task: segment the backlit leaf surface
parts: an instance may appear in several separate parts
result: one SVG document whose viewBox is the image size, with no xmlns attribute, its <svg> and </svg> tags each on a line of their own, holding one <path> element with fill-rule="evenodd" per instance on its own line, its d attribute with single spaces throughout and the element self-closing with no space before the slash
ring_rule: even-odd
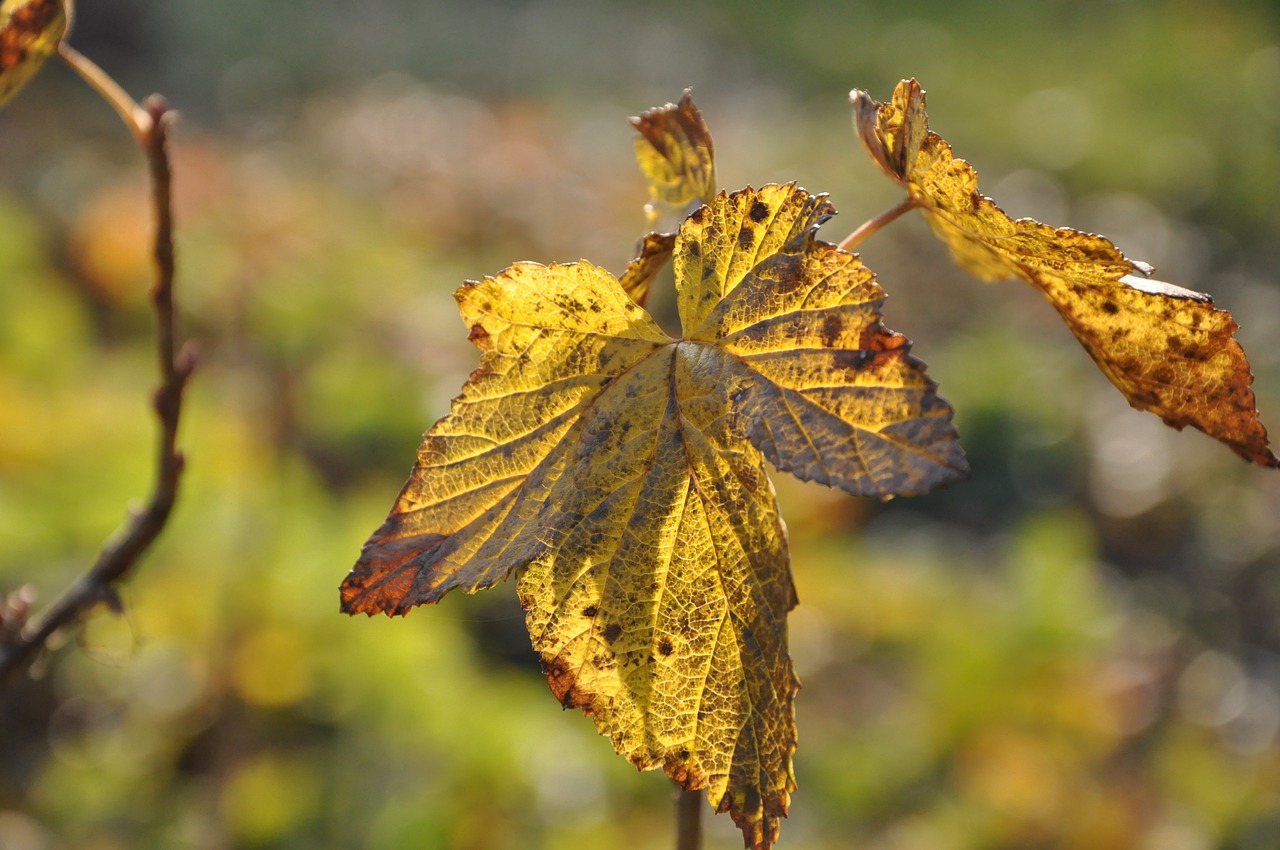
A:
<svg viewBox="0 0 1280 850">
<path fill-rule="evenodd" d="M 675 242 L 675 233 L 666 233 L 652 232 L 642 237 L 636 257 L 629 262 L 627 267 L 619 280 L 624 289 L 638 305 L 644 306 L 655 277 L 671 257 Z"/>
<path fill-rule="evenodd" d="M 1050 301 L 1095 362 L 1135 408 L 1152 411 L 1175 429 L 1190 425 L 1223 442 L 1247 460 L 1267 466 L 1279 466 L 1257 414 L 1250 369 L 1243 350 L 1232 336 L 1238 326 L 1227 311 L 1215 309 L 1208 295 L 1147 278 L 1149 267 L 1127 259 L 1113 243 L 1101 236 L 1010 217 L 978 190 L 977 172 L 965 161 L 954 157 L 950 145 L 928 129 L 924 92 L 914 80 L 900 82 L 890 103 L 881 105 L 859 90 L 852 93 L 856 129 L 872 158 L 890 177 L 905 187 L 959 265 L 983 280 L 1019 277 L 1037 287 Z"/>
<path fill-rule="evenodd" d="M 0 5 L 0 105 L 8 100 L 39 68 L 44 61 L 55 52 L 66 31 L 68 21 L 64 0 L 4 0 Z"/>
<path fill-rule="evenodd" d="M 785 535 L 763 460 L 806 479 L 877 497 L 923 492 L 966 472 L 947 407 L 902 338 L 880 325 L 882 291 L 857 257 L 813 237 L 817 226 L 833 211 L 824 198 L 786 184 L 718 195 L 684 222 L 673 246 L 683 337 L 666 336 L 609 273 L 587 263 L 545 266 L 524 263 L 458 290 L 459 305 L 483 358 L 449 413 L 428 431 L 411 478 L 341 589 L 344 611 L 399 614 L 457 588 L 473 592 L 515 573 L 533 645 L 561 704 L 585 709 L 619 752 L 641 768 L 661 768 L 688 789 L 705 789 L 713 806 L 732 815 L 752 848 L 771 847 L 795 786 L 791 760 L 796 744 L 793 699 L 798 686 L 787 651 L 786 613 L 796 604 Z"/>
<path fill-rule="evenodd" d="M 696 205 L 709 201 L 716 191 L 713 141 L 699 110 L 693 103 L 691 90 L 686 89 L 678 103 L 649 110 L 630 120 L 640 135 L 635 141 L 636 157 L 647 180 L 652 202 L 645 208 L 650 227 L 660 231 L 674 231 L 676 226 Z"/>
</svg>

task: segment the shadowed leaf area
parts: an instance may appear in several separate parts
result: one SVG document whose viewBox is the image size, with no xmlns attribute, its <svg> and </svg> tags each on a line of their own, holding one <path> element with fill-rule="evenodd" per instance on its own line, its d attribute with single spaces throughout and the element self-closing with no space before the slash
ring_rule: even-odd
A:
<svg viewBox="0 0 1280 850">
<path fill-rule="evenodd" d="M 0 105 L 7 101 L 39 68 L 46 59 L 55 52 L 66 31 L 68 21 L 64 3 L 59 0 L 5 0 L 0 5 Z"/>
<path fill-rule="evenodd" d="M 788 184 L 717 195 L 683 222 L 673 247 L 683 338 L 668 338 L 612 275 L 586 262 L 547 266 L 524 263 L 458 290 L 458 305 L 483 358 L 448 414 L 427 432 L 416 467 L 384 525 L 371 537 L 341 590 L 344 611 L 399 614 L 457 588 L 474 592 L 516 573 L 532 642 L 561 704 L 583 708 L 620 753 L 642 768 L 660 767 L 688 789 L 705 789 L 713 807 L 731 813 L 752 848 L 772 846 L 793 787 L 795 677 L 787 651 L 786 614 L 796 604 L 784 530 L 763 461 L 803 478 L 876 498 L 922 493 L 967 471 L 947 406 L 902 338 L 879 322 L 883 292 L 857 257 L 815 238 L 816 228 L 834 211 L 825 199 Z"/>
<path fill-rule="evenodd" d="M 957 264 L 984 281 L 1018 276 L 1036 287 L 1048 298 L 1100 369 L 1136 409 L 1151 411 L 1176 430 L 1191 425 L 1224 443 L 1247 460 L 1265 466 L 1280 466 L 1257 414 L 1249 363 L 1233 335 L 1238 326 L 1227 311 L 1215 309 L 1211 296 L 1147 278 L 1151 268 L 1128 259 L 1107 238 L 1066 228 L 1054 228 L 1026 218 L 1015 220 L 978 191 L 978 175 L 966 161 L 954 157 L 950 145 L 928 129 L 924 92 L 914 79 L 900 82 L 890 103 L 880 104 L 861 91 L 852 92 L 855 126 L 872 159 L 893 179 L 905 187 L 934 230 L 947 243 Z"/>
</svg>

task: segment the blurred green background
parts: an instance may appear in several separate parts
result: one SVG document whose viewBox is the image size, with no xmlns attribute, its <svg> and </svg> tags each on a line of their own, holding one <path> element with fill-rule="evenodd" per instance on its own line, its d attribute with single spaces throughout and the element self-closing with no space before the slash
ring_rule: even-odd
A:
<svg viewBox="0 0 1280 850">
<path fill-rule="evenodd" d="M 0 846 L 6 850 L 289 848 L 672 848 L 671 783 L 629 767 L 579 714 L 559 711 L 538 671 L 510 584 L 391 620 L 340 616 L 336 588 L 405 479 L 420 438 L 477 362 L 450 297 L 455 286 L 520 260 L 592 260 L 620 272 L 643 225 L 644 191 L 626 118 L 692 87 L 715 136 L 722 186 L 796 179 L 843 211 L 823 232 L 834 240 L 897 200 L 850 133 L 846 92 L 856 85 L 885 100 L 899 78 L 915 75 L 929 92 L 932 125 L 980 170 L 984 189 L 1012 213 L 1105 233 L 1172 283 L 1209 292 L 1240 321 L 1264 421 L 1280 432 L 1280 12 L 1274 2 L 915 2 L 536 2 L 81 0 L 71 41 L 139 96 L 160 90 L 184 115 L 174 139 L 183 328 L 202 353 L 180 435 L 190 463 L 172 525 L 124 588 L 125 616 L 95 613 L 81 634 L 0 697 Z M 788 850 L 1276 850 L 1280 837 L 1280 473 L 1247 467 L 1214 441 L 1129 410 L 1042 300 L 1022 284 L 979 285 L 955 270 L 919 220 L 883 231 L 863 248 L 889 294 L 885 324 L 910 336 L 956 413 L 973 479 L 925 497 L 877 504 L 777 477 L 801 603 L 790 624 L 799 674 L 797 793 L 779 845 Z M 0 593 L 31 583 L 45 603 L 71 581 L 150 483 L 153 369 L 144 163 L 113 114 L 64 68 L 52 63 L 0 115 Z M 708 849 L 741 846 L 731 822 L 709 816 Z"/>
</svg>

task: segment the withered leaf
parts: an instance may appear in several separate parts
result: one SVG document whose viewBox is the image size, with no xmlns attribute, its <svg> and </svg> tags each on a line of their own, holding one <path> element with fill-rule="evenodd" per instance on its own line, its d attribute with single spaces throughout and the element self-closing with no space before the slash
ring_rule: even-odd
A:
<svg viewBox="0 0 1280 850">
<path fill-rule="evenodd" d="M 0 105 L 8 100 L 36 72 L 46 59 L 56 51 L 67 29 L 68 17 L 64 0 L 3 0 L 0 4 Z"/>
<path fill-rule="evenodd" d="M 688 789 L 705 789 L 713 807 L 730 813 L 753 849 L 771 847 L 795 786 L 791 764 L 796 741 L 793 700 L 798 686 L 787 651 L 786 614 L 796 604 L 785 535 L 763 460 L 806 479 L 881 498 L 926 491 L 967 471 L 946 405 L 901 336 L 882 327 L 879 310 L 885 295 L 858 258 L 814 237 L 817 228 L 833 211 L 826 200 L 788 184 L 717 195 L 684 222 L 673 245 L 683 337 L 668 338 L 610 274 L 588 263 L 546 266 L 524 263 L 458 290 L 458 305 L 483 358 L 448 414 L 427 432 L 416 467 L 383 526 L 373 534 L 341 589 L 344 611 L 399 614 L 457 588 L 472 592 L 515 574 L 532 641 L 561 704 L 584 709 L 622 755 L 641 768 L 661 768 Z"/>
<path fill-rule="evenodd" d="M 693 102 L 691 89 L 686 89 L 678 103 L 649 110 L 630 120 L 640 135 L 635 142 L 637 160 L 647 180 L 652 201 L 645 208 L 650 227 L 663 232 L 674 231 L 679 222 L 697 205 L 707 202 L 717 191 L 714 164 L 714 147 L 710 133 L 699 111 Z"/>
<path fill-rule="evenodd" d="M 667 233 L 651 232 L 642 237 L 636 257 L 630 261 L 619 280 L 624 289 L 638 305 L 643 306 L 656 276 L 670 258 L 675 246 L 675 233 Z"/>
<path fill-rule="evenodd" d="M 637 160 L 647 180 L 651 199 L 645 208 L 648 225 L 657 229 L 641 238 L 636 257 L 630 261 L 620 280 L 637 305 L 644 305 L 655 277 L 671 256 L 674 246 L 676 227 L 693 208 L 708 201 L 715 194 L 714 146 L 708 129 L 692 99 L 691 89 L 686 89 L 678 104 L 668 104 L 645 112 L 630 120 L 640 135 L 634 142 Z"/>
<path fill-rule="evenodd" d="M 1190 425 L 1221 441 L 1249 461 L 1266 466 L 1280 466 L 1257 414 L 1250 370 L 1244 351 L 1232 336 L 1238 326 L 1227 311 L 1215 309 L 1211 296 L 1150 279 L 1150 267 L 1128 259 L 1105 237 L 1065 228 L 1054 228 L 1026 218 L 1014 220 L 978 190 L 978 175 L 966 161 L 954 157 L 950 145 L 928 129 L 924 92 L 914 79 L 900 82 L 890 103 L 880 104 L 860 90 L 851 94 L 856 132 L 879 167 L 905 188 L 961 267 L 985 281 L 1017 276 L 1037 287 L 1055 307 L 1100 369 L 1136 408 L 1153 412 L 1177 430 Z"/>
</svg>

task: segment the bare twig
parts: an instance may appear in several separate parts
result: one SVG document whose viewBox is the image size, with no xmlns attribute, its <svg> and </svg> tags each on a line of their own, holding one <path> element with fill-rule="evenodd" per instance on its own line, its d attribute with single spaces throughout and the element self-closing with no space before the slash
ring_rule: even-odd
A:
<svg viewBox="0 0 1280 850">
<path fill-rule="evenodd" d="M 702 850 L 702 810 L 704 806 L 704 794 L 700 791 L 678 788 L 675 803 L 677 819 L 677 831 L 676 850 Z"/>
<path fill-rule="evenodd" d="M 54 633 L 72 623 L 100 603 L 119 607 L 116 584 L 127 574 L 164 528 L 175 500 L 184 461 L 176 446 L 183 391 L 196 363 L 191 350 L 177 350 L 173 295 L 174 261 L 170 163 L 167 148 L 167 132 L 172 116 L 164 100 L 154 95 L 143 108 L 132 102 L 107 75 L 79 54 L 64 45 L 62 57 L 112 103 L 138 140 L 149 164 L 155 230 L 153 248 L 156 276 L 151 296 L 157 323 L 157 345 L 161 382 L 152 399 L 159 424 L 155 480 L 147 505 L 106 541 L 91 569 L 65 590 L 61 597 L 17 636 L 0 646 L 0 684 L 29 666 Z"/>
</svg>

